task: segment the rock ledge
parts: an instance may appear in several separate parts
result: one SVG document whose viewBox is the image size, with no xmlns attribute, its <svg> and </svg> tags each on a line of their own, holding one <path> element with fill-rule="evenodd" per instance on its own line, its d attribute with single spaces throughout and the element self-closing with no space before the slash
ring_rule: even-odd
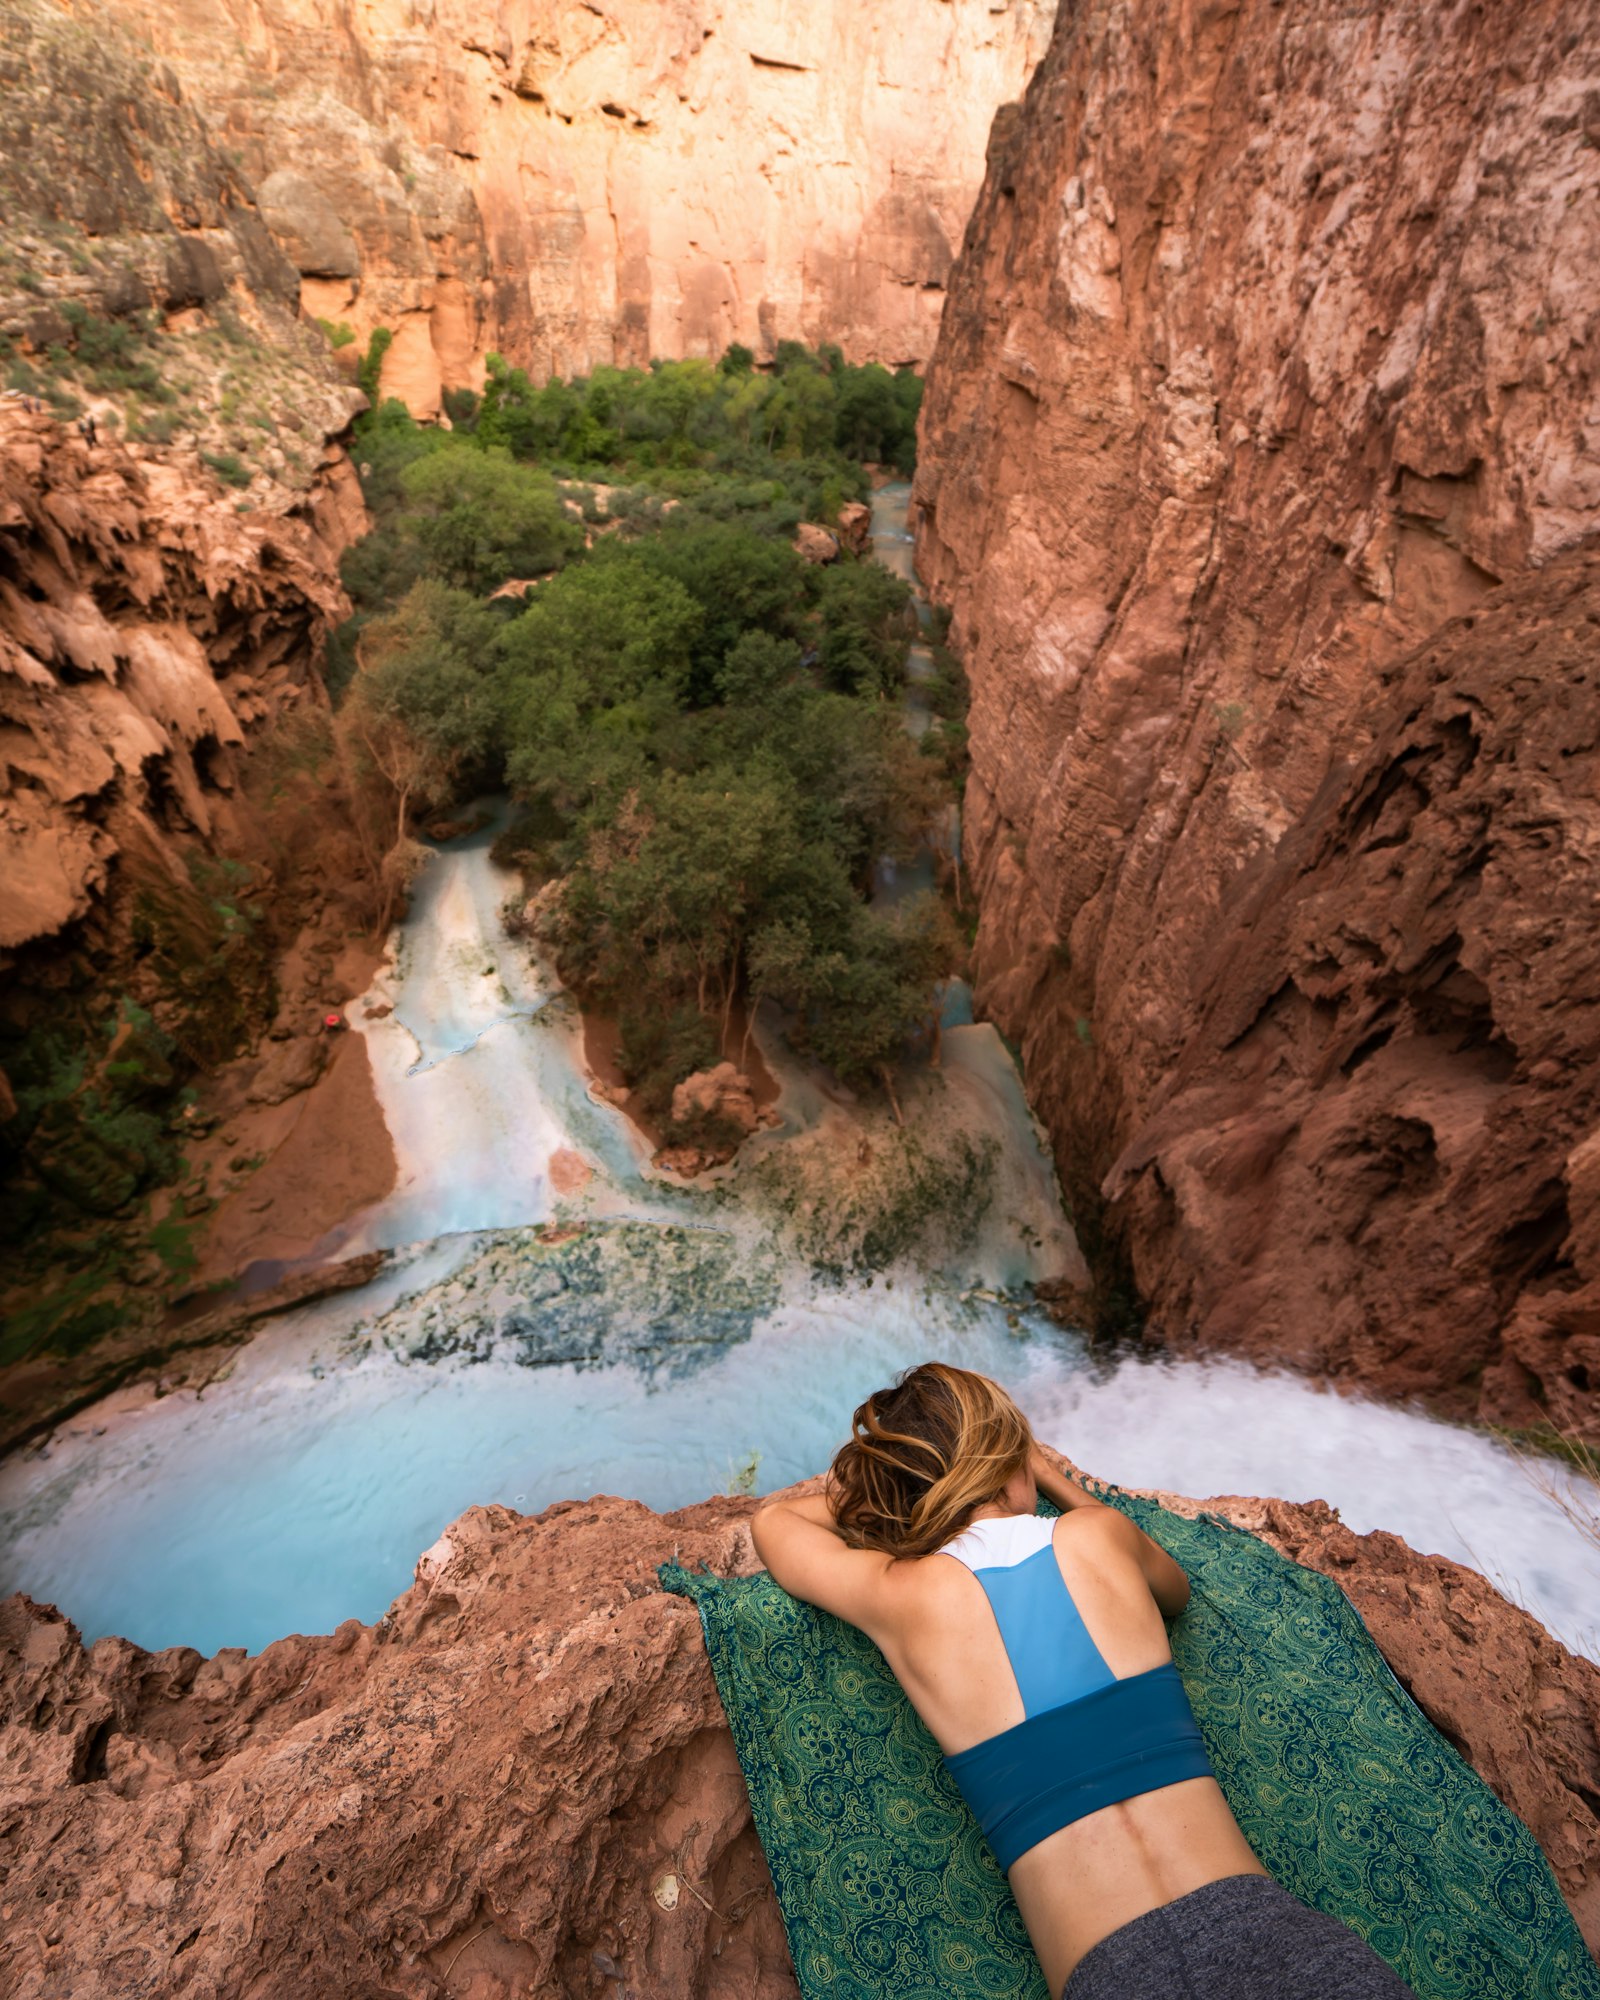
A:
<svg viewBox="0 0 1600 2000">
<path fill-rule="evenodd" d="M 474 1996 L 626 1993 L 714 2000 L 781 2000 L 796 1993 L 781 1926 L 692 1606 L 660 1593 L 654 1571 L 667 1558 L 739 1573 L 756 1567 L 746 1527 L 756 1501 L 725 1497 L 661 1517 L 636 1503 L 602 1497 L 525 1518 L 499 1506 L 472 1508 L 418 1561 L 415 1583 L 376 1625 L 278 1641 L 258 1656 L 145 1651 L 111 1638 L 86 1649 L 61 1615 L 18 1596 L 0 1606 L 0 1905 L 8 1992 L 24 2000 L 246 1995 Z M 1384 1534 L 1355 1536 L 1326 1505 L 1231 1498 L 1205 1503 L 1343 1585 L 1414 1698 L 1541 1839 L 1592 1945 L 1600 1935 L 1600 1669 L 1573 1656 L 1478 1576 Z"/>
</svg>

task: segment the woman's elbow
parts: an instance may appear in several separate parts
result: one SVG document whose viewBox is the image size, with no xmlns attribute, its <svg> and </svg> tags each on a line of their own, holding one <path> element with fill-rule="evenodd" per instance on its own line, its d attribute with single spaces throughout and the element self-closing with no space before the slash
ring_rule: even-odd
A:
<svg viewBox="0 0 1600 2000">
<path fill-rule="evenodd" d="M 775 1537 L 774 1532 L 778 1517 L 783 1511 L 781 1503 L 768 1503 L 757 1510 L 750 1520 L 750 1533 L 757 1557 L 765 1568 L 772 1570 Z"/>
</svg>

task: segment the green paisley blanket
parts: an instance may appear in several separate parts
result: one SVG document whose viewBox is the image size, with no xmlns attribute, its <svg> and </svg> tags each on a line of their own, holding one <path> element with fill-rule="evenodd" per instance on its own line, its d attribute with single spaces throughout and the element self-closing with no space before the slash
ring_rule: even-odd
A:
<svg viewBox="0 0 1600 2000">
<path fill-rule="evenodd" d="M 1291 1891 L 1357 1929 L 1424 2000 L 1600 2000 L 1600 1978 L 1534 1839 L 1433 1729 L 1395 1680 L 1352 1607 L 1335 1584 L 1219 1521 L 1188 1521 L 1144 1500 L 1112 1492 L 1107 1496 L 1172 1553 L 1191 1577 L 1192 1604 L 1173 1630 L 1174 1655 L 1227 1797 L 1262 1862 Z M 806 2000 L 1045 2000 L 1045 1986 L 1003 1878 L 926 1733 L 872 1643 L 850 1626 L 791 1599 L 765 1575 L 728 1581 L 666 1565 L 663 1586 L 696 1601 Z"/>
</svg>

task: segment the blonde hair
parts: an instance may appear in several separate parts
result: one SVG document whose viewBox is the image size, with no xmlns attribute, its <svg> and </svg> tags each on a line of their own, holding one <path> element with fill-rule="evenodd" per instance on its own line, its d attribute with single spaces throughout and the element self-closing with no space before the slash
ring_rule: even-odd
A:
<svg viewBox="0 0 1600 2000">
<path fill-rule="evenodd" d="M 868 1397 L 853 1413 L 851 1438 L 834 1457 L 828 1478 L 829 1505 L 847 1544 L 905 1557 L 929 1555 L 960 1530 L 978 1507 L 999 1497 L 1017 1470 L 1026 1464 L 1034 1441 L 1028 1423 L 1007 1393 L 981 1374 L 932 1361 L 907 1370 L 895 1384 Z"/>
</svg>

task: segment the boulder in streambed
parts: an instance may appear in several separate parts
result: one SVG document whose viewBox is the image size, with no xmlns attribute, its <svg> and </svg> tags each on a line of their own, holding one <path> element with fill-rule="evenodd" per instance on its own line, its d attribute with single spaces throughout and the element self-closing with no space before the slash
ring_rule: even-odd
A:
<svg viewBox="0 0 1600 2000">
<path fill-rule="evenodd" d="M 725 1061 L 706 1071 L 695 1072 L 675 1087 L 672 1100 L 672 1119 L 675 1124 L 686 1124 L 698 1118 L 713 1118 L 735 1127 L 745 1137 L 757 1130 L 761 1122 L 751 1079 L 730 1061 Z"/>
<path fill-rule="evenodd" d="M 724 1061 L 707 1070 L 694 1073 L 675 1086 L 671 1108 L 672 1141 L 655 1155 L 655 1164 L 688 1178 L 731 1159 L 744 1140 L 766 1124 L 776 1123 L 775 1113 L 758 1107 L 753 1080 L 731 1061 Z"/>
</svg>

